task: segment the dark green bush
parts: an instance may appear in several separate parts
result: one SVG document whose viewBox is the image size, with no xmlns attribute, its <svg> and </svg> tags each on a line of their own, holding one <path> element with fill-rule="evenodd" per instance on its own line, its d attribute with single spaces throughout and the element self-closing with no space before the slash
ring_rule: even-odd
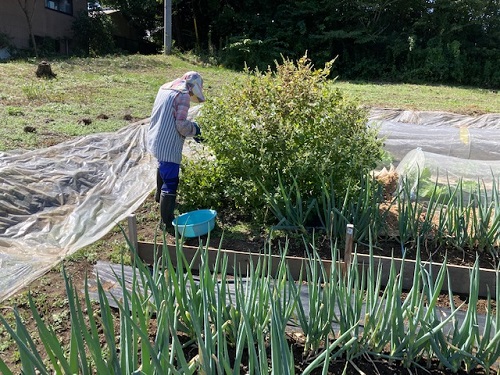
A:
<svg viewBox="0 0 500 375">
<path fill-rule="evenodd" d="M 16 50 L 16 49 L 13 43 L 12 44 L 12 39 L 8 34 L 2 33 L 0 31 L 0 49 L 1 49 L 5 48 L 11 55 L 15 54 Z"/>
<path fill-rule="evenodd" d="M 279 56 L 279 49 L 275 38 L 270 38 L 263 40 L 254 40 L 242 37 L 231 38 L 231 41 L 225 46 L 221 52 L 221 58 L 222 64 L 226 67 L 241 70 L 246 66 L 251 67 L 255 67 L 259 69 L 264 69 L 268 66 L 268 62 Z"/>
<path fill-rule="evenodd" d="M 113 25 L 111 19 L 103 13 L 96 12 L 90 16 L 85 12 L 78 14 L 73 23 L 72 27 L 74 35 L 74 49 L 76 54 L 91 57 L 102 56 L 116 52 L 116 47 L 112 33 L 113 29 Z"/>
<path fill-rule="evenodd" d="M 296 62 L 285 59 L 272 71 L 247 71 L 247 75 L 239 82 L 230 82 L 223 88 L 221 96 L 208 98 L 198 119 L 202 127 L 206 145 L 215 157 L 202 161 L 186 161 L 180 187 L 187 205 L 194 207 L 212 206 L 218 208 L 229 208 L 256 218 L 266 212 L 266 191 L 273 195 L 279 191 L 279 178 L 285 187 L 295 183 L 304 196 L 304 204 L 320 195 L 323 189 L 322 181 L 331 181 L 333 190 L 342 196 L 349 185 L 352 190 L 361 175 L 374 167 L 383 153 L 381 140 L 377 139 L 377 130 L 367 128 L 367 114 L 357 101 L 347 97 L 328 80 L 333 61 L 327 64 L 324 69 L 314 69 L 309 59 L 305 56 Z"/>
</svg>

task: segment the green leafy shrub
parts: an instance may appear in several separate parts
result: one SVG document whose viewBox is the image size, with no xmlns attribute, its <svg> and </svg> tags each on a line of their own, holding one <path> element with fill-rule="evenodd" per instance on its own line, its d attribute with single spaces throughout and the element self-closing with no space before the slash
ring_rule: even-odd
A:
<svg viewBox="0 0 500 375">
<path fill-rule="evenodd" d="M 113 25 L 111 19 L 103 13 L 96 13 L 90 17 L 86 12 L 83 12 L 78 14 L 73 23 L 72 28 L 74 35 L 74 49 L 76 53 L 85 56 L 89 56 L 93 57 L 100 56 L 116 52 L 116 46 L 112 35 Z"/>
<path fill-rule="evenodd" d="M 229 83 L 223 87 L 221 96 L 208 98 L 198 119 L 202 127 L 206 145 L 214 157 L 203 161 L 186 161 L 180 189 L 191 192 L 183 197 L 189 206 L 206 206 L 210 204 L 218 208 L 229 208 L 256 218 L 262 218 L 266 204 L 265 191 L 272 195 L 279 193 L 279 181 L 286 187 L 296 183 L 299 190 L 305 192 L 304 205 L 322 193 L 322 181 L 331 181 L 333 190 L 342 196 L 347 188 L 355 186 L 360 176 L 374 167 L 383 153 L 381 140 L 377 139 L 377 130 L 367 127 L 367 114 L 357 101 L 347 97 L 328 80 L 333 61 L 326 64 L 324 69 L 316 69 L 305 55 L 295 62 L 284 58 L 281 64 L 276 63 L 276 69 L 264 72 L 247 70 L 247 75 L 241 81 Z"/>
</svg>

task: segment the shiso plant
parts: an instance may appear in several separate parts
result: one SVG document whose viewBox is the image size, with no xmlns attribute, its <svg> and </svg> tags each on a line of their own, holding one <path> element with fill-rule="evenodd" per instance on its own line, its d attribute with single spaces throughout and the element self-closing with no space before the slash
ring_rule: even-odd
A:
<svg viewBox="0 0 500 375">
<path fill-rule="evenodd" d="M 264 72 L 247 70 L 244 76 L 223 86 L 219 95 L 207 99 L 197 119 L 203 130 L 205 148 L 213 157 L 185 159 L 180 191 L 196 191 L 198 194 L 183 194 L 184 203 L 190 207 L 210 206 L 220 209 L 229 208 L 252 218 L 262 218 L 268 206 L 264 192 L 280 195 L 279 186 L 296 186 L 300 191 L 308 193 L 302 198 L 305 207 L 313 200 L 318 198 L 324 188 L 323 184 L 326 180 L 338 194 L 343 195 L 347 188 L 355 188 L 361 176 L 373 169 L 383 155 L 382 140 L 377 137 L 377 129 L 367 127 L 367 111 L 353 98 L 349 97 L 335 87 L 334 80 L 329 79 L 334 61 L 329 62 L 323 69 L 316 69 L 306 55 L 296 61 L 283 58 L 282 62 Z"/>
</svg>

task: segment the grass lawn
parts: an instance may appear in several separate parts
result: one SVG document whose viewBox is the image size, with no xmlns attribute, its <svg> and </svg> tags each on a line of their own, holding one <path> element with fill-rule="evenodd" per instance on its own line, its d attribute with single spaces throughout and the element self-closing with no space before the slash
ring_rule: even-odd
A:
<svg viewBox="0 0 500 375">
<path fill-rule="evenodd" d="M 0 151 L 15 149 L 31 149 L 49 146 L 71 137 L 100 132 L 115 131 L 131 121 L 148 117 L 158 88 L 163 83 L 179 76 L 189 70 L 197 70 L 204 76 L 206 97 L 216 95 L 220 86 L 236 81 L 243 74 L 220 67 L 208 66 L 192 56 L 170 56 L 158 55 L 150 56 L 133 55 L 85 59 L 77 58 L 50 61 L 52 69 L 57 76 L 53 80 L 36 77 L 37 64 L 32 61 L 14 61 L 0 64 Z M 363 82 L 346 82 L 339 79 L 334 84 L 348 94 L 359 99 L 361 106 L 439 111 L 473 114 L 500 112 L 500 96 L 495 91 L 473 88 L 401 84 L 383 84 Z"/>
</svg>

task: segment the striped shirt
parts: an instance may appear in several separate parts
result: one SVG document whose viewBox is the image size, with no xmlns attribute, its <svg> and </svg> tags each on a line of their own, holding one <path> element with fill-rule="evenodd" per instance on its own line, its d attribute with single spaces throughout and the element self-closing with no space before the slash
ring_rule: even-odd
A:
<svg viewBox="0 0 500 375">
<path fill-rule="evenodd" d="M 187 119 L 188 112 L 190 104 L 190 98 L 189 93 L 168 89 L 162 87 L 158 91 L 153 108 L 147 138 L 148 149 L 151 153 L 158 161 L 169 162 L 180 164 L 182 159 L 182 151 L 185 138 L 196 134 L 196 128 L 195 124 Z"/>
</svg>

